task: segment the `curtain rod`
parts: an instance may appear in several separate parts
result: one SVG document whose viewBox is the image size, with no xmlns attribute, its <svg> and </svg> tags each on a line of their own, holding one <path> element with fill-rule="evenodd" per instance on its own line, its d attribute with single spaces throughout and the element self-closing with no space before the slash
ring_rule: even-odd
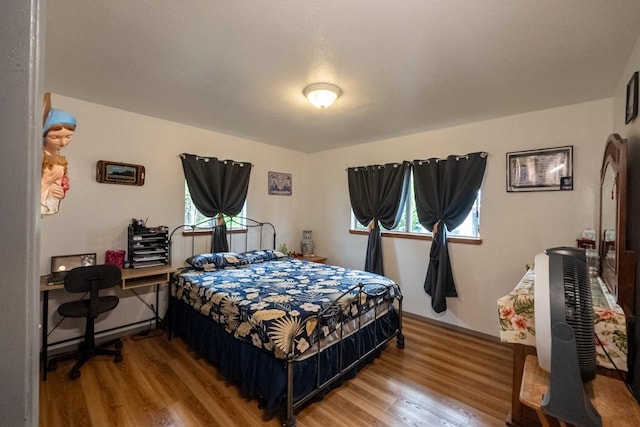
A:
<svg viewBox="0 0 640 427">
<path fill-rule="evenodd" d="M 488 156 L 488 152 L 477 152 L 475 153 L 469 153 L 465 155 L 452 155 L 448 157 L 452 157 L 451 156 L 455 157 L 455 160 L 458 161 L 461 159 L 468 159 L 470 154 L 474 154 L 479 153 L 481 158 L 485 158 Z M 431 163 L 429 162 L 434 161 L 437 163 L 441 161 L 445 161 L 448 159 L 444 158 L 445 159 L 439 158 L 430 158 L 432 159 L 420 160 L 414 160 L 414 162 L 418 162 L 419 166 L 420 165 L 424 163 Z"/>
<path fill-rule="evenodd" d="M 388 165 L 390 165 L 396 168 L 402 165 L 406 162 L 407 163 L 411 163 L 407 161 L 404 161 L 400 163 L 387 163 L 383 165 L 377 165 L 379 164 L 373 165 L 362 166 L 348 167 L 344 170 L 347 171 L 350 169 L 353 169 L 357 171 L 360 168 L 364 169 L 371 168 L 382 168 Z"/>
<path fill-rule="evenodd" d="M 216 160 L 223 163 L 232 162 L 241 166 L 248 165 L 251 167 L 255 166 L 252 163 L 232 160 L 230 159 L 220 160 L 216 157 L 209 157 L 197 155 L 186 153 L 182 153 L 178 155 L 179 158 L 184 159 L 188 156 L 192 156 L 194 157 L 198 160 L 205 160 L 203 161 L 207 162 L 210 160 Z"/>
<path fill-rule="evenodd" d="M 371 167 L 371 168 L 375 167 L 380 168 L 386 165 L 392 165 L 396 167 L 400 166 L 403 163 L 390 163 L 383 165 L 374 165 L 362 166 L 348 167 L 344 170 L 347 171 L 350 169 L 354 169 L 356 172 L 360 168 L 365 169 Z M 447 159 L 434 158 L 431 159 L 421 160 L 414 160 L 413 162 L 409 162 L 410 164 L 417 161 L 420 165 L 425 162 L 428 163 L 433 159 L 436 163 Z M 468 159 L 470 154 L 476 154 L 474 153 L 469 153 L 465 155 L 453 155 L 457 160 L 464 159 Z M 487 157 L 489 153 L 487 152 L 479 152 L 480 156 L 483 158 Z"/>
</svg>

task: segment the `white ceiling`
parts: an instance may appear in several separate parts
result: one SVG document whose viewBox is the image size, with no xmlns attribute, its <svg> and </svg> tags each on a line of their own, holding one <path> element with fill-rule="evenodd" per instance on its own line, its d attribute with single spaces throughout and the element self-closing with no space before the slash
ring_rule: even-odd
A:
<svg viewBox="0 0 640 427">
<path fill-rule="evenodd" d="M 267 0 L 107 0 L 48 0 L 46 16 L 45 81 L 46 91 L 305 152 L 313 152 L 502 116 L 611 97 L 640 32 L 640 1 L 636 0 Z M 343 94 L 332 108 L 318 111 L 303 98 L 302 89 L 311 82 L 330 82 L 341 86 Z"/>
</svg>

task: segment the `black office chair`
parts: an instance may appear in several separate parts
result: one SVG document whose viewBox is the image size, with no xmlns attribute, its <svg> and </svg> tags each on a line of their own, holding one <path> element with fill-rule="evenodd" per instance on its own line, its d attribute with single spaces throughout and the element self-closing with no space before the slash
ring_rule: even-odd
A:
<svg viewBox="0 0 640 427">
<path fill-rule="evenodd" d="M 123 358 L 121 353 L 122 341 L 118 338 L 95 346 L 94 326 L 95 320 L 99 314 L 112 310 L 118 305 L 120 299 L 116 296 L 99 296 L 99 290 L 117 286 L 121 283 L 121 271 L 116 265 L 97 265 L 95 266 L 78 267 L 67 272 L 64 278 L 64 286 L 66 291 L 73 293 L 89 292 L 89 299 L 85 299 L 64 303 L 59 306 L 58 312 L 61 316 L 75 318 L 86 317 L 86 324 L 84 340 L 79 346 L 78 350 L 73 353 L 51 359 L 47 366 L 48 372 L 56 369 L 57 363 L 63 360 L 78 359 L 70 373 L 71 378 L 76 380 L 80 375 L 80 368 L 87 360 L 97 355 L 109 355 L 114 356 L 114 362 L 121 362 Z M 106 348 L 115 345 L 116 350 Z"/>
</svg>

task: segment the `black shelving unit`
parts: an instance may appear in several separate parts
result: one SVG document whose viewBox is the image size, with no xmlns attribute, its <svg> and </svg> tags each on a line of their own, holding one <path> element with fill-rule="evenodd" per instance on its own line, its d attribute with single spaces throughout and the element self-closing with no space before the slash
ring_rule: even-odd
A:
<svg viewBox="0 0 640 427">
<path fill-rule="evenodd" d="M 138 222 L 134 221 L 128 228 L 128 254 L 127 258 L 131 268 L 139 268 L 168 265 L 168 228 L 165 226 L 151 227 L 141 226 Z"/>
</svg>

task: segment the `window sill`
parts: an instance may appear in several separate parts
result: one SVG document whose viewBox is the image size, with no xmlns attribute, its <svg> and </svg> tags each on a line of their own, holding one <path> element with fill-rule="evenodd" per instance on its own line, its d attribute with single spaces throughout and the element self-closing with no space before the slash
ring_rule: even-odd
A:
<svg viewBox="0 0 640 427">
<path fill-rule="evenodd" d="M 429 241 L 433 240 L 432 235 L 412 233 L 407 233 L 387 231 L 382 231 L 382 237 L 401 238 L 405 239 L 418 240 L 424 240 Z M 481 245 L 482 243 L 482 238 L 466 237 L 451 236 L 447 238 L 447 242 L 460 244 Z M 349 229 L 349 234 L 362 235 L 368 235 L 367 231 Z"/>
</svg>

